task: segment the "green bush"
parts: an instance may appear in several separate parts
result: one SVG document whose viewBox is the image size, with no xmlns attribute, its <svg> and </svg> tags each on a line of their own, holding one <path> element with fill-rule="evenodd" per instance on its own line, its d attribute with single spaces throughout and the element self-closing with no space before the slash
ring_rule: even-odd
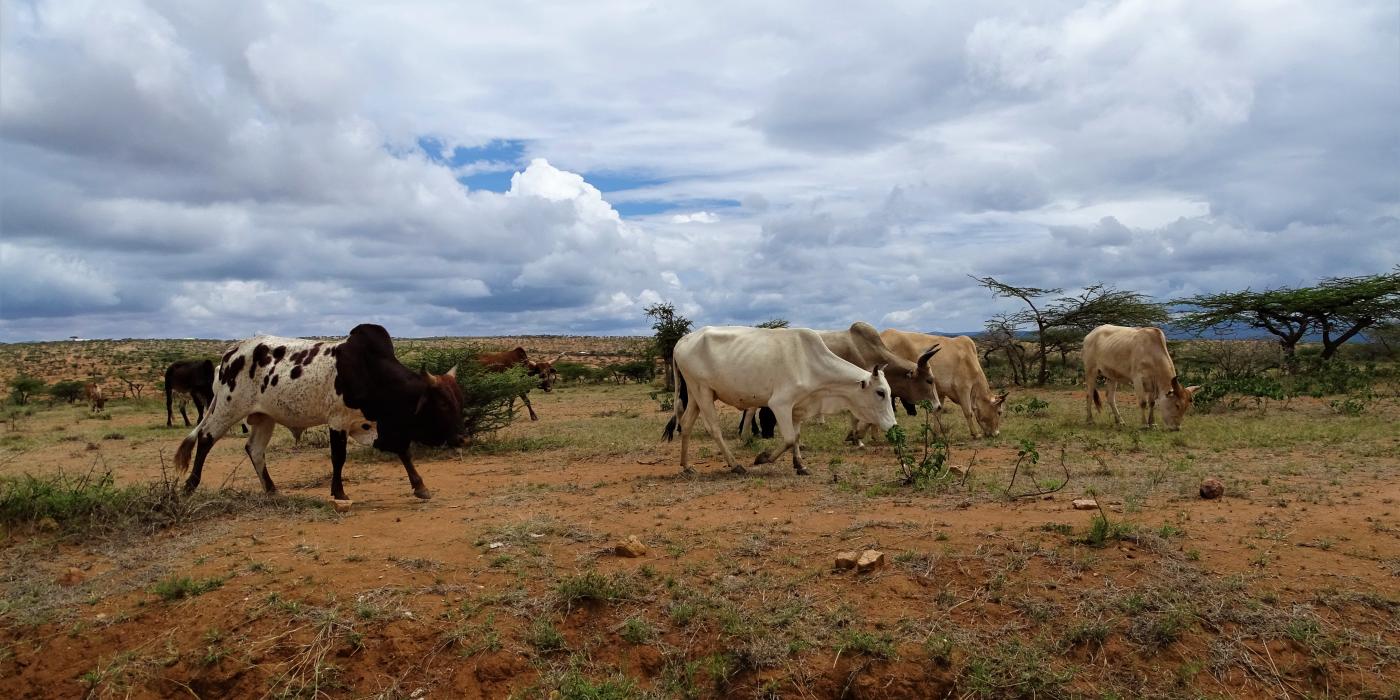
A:
<svg viewBox="0 0 1400 700">
<path fill-rule="evenodd" d="M 85 391 L 85 386 L 84 382 L 76 380 L 64 380 L 56 383 L 48 388 L 49 394 L 56 400 L 64 401 L 71 404 L 84 397 Z"/>
<path fill-rule="evenodd" d="M 566 382 L 600 383 L 608 378 L 609 373 L 605 370 L 580 363 L 567 361 L 555 362 L 553 366 L 558 373 L 559 380 Z"/>
<path fill-rule="evenodd" d="M 24 405 L 28 403 L 32 396 L 44 390 L 45 384 L 41 379 L 24 374 L 20 374 L 9 381 L 11 391 L 10 400 L 17 405 Z"/>
</svg>

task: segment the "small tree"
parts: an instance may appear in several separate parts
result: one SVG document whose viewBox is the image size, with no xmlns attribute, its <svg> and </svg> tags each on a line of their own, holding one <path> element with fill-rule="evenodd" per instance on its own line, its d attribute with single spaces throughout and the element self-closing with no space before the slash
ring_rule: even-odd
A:
<svg viewBox="0 0 1400 700">
<path fill-rule="evenodd" d="M 9 381 L 9 385 L 11 389 L 11 401 L 18 405 L 24 405 L 28 403 L 33 395 L 44 390 L 45 384 L 41 379 L 24 374 L 20 374 Z"/>
<path fill-rule="evenodd" d="M 674 390 L 673 355 L 675 344 L 692 329 L 692 321 L 676 313 L 674 305 L 666 301 L 649 306 L 645 310 L 645 316 L 653 320 L 652 328 L 655 332 L 653 347 L 656 353 L 662 357 L 665 365 L 665 382 L 667 390 Z"/>
<path fill-rule="evenodd" d="M 999 352 L 1005 353 L 1012 378 L 1012 382 L 1019 386 L 1028 380 L 1027 359 L 1026 352 L 1018 337 L 1018 328 L 1014 320 L 1006 314 L 1000 314 L 987 322 L 983 336 L 980 340 L 984 350 L 985 361 L 989 367 L 992 363 L 992 356 Z"/>
<path fill-rule="evenodd" d="M 49 387 L 49 393 L 54 399 L 64 401 L 71 404 L 84 396 L 85 388 L 84 382 L 76 380 L 62 380 Z"/>
</svg>

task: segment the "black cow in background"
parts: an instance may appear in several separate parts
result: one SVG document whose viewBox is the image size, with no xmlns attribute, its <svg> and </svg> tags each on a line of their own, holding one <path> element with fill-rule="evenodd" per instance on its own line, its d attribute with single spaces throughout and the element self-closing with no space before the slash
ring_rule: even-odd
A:
<svg viewBox="0 0 1400 700">
<path fill-rule="evenodd" d="M 165 373 L 165 394 L 167 410 L 167 427 L 173 427 L 172 399 L 175 393 L 188 395 L 197 408 L 197 422 L 203 419 L 204 413 L 214 396 L 213 387 L 215 376 L 214 363 L 210 360 L 181 360 L 170 364 Z M 186 412 L 186 400 L 182 397 L 179 408 L 186 427 L 191 425 Z"/>
</svg>

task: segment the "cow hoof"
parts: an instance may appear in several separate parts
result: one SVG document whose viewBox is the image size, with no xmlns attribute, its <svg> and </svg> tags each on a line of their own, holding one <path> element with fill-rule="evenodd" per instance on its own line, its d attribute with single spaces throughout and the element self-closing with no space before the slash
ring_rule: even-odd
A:
<svg viewBox="0 0 1400 700">
<path fill-rule="evenodd" d="M 431 492 L 425 487 L 421 487 L 414 490 L 414 495 L 420 499 L 427 500 L 432 498 Z"/>
<path fill-rule="evenodd" d="M 198 484 L 194 482 L 187 481 L 184 485 L 183 489 L 183 493 L 188 495 L 194 492 Z"/>
<path fill-rule="evenodd" d="M 803 466 L 795 466 L 795 473 L 798 475 L 809 475 L 810 471 Z"/>
<path fill-rule="evenodd" d="M 756 456 L 754 463 L 755 466 L 768 463 L 772 461 L 772 459 L 767 451 L 765 451 Z"/>
<path fill-rule="evenodd" d="M 530 418 L 531 421 L 537 421 L 539 420 L 538 416 L 534 415 L 531 415 Z"/>
<path fill-rule="evenodd" d="M 731 469 L 731 473 L 743 475 L 747 473 L 747 469 L 741 465 L 735 464 Z"/>
<path fill-rule="evenodd" d="M 696 470 L 692 467 L 688 466 L 682 467 L 681 474 L 684 476 L 692 476 L 696 474 Z"/>
</svg>

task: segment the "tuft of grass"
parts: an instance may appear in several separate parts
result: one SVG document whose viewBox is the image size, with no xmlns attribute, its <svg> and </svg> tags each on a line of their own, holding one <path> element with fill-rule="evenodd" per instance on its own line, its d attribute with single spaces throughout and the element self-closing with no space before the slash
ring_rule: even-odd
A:
<svg viewBox="0 0 1400 700">
<path fill-rule="evenodd" d="M 607 576 L 591 569 L 581 574 L 565 577 L 556 585 L 555 593 L 560 603 L 567 608 L 577 603 L 594 601 L 601 602 L 613 602 L 630 597 L 635 586 L 630 578 L 622 574 Z"/>
<path fill-rule="evenodd" d="M 539 618 L 530 627 L 525 641 L 541 653 L 548 653 L 560 651 L 567 649 L 567 641 L 561 632 L 547 619 Z"/>
<path fill-rule="evenodd" d="M 883 634 L 878 635 L 858 630 L 844 629 L 839 635 L 834 646 L 840 654 L 857 653 L 881 659 L 889 659 L 895 657 L 895 650 L 893 638 L 889 635 Z"/>
<path fill-rule="evenodd" d="M 645 643 L 651 639 L 654 635 L 654 631 L 645 618 L 638 616 L 634 616 L 628 618 L 623 625 L 620 634 L 622 638 L 632 644 L 640 645 Z"/>
<path fill-rule="evenodd" d="M 195 579 L 184 575 L 184 577 L 173 577 L 157 582 L 151 590 L 166 602 L 195 597 L 219 588 L 223 585 L 224 579 L 219 577 L 213 577 L 206 579 Z"/>
<path fill-rule="evenodd" d="M 1027 698 L 1058 697 L 1066 695 L 1063 687 L 1074 676 L 1069 671 L 1056 671 L 1049 653 L 1039 647 L 1026 644 L 1017 639 L 1003 643 L 985 653 L 975 655 L 962 672 L 970 694 L 981 697 L 1020 697 Z"/>
<path fill-rule="evenodd" d="M 570 670 L 560 679 L 557 689 L 557 697 L 561 700 L 629 700 L 641 695 L 636 683 L 632 678 L 619 674 L 600 680 L 590 679 L 577 670 Z M 551 697 L 556 696 L 551 692 Z"/>
<path fill-rule="evenodd" d="M 1084 544 L 1094 547 L 1104 547 L 1108 542 L 1128 539 L 1133 534 L 1134 529 L 1130 524 L 1119 522 L 1110 522 L 1102 513 L 1092 516 L 1088 530 L 1079 541 Z"/>
</svg>

